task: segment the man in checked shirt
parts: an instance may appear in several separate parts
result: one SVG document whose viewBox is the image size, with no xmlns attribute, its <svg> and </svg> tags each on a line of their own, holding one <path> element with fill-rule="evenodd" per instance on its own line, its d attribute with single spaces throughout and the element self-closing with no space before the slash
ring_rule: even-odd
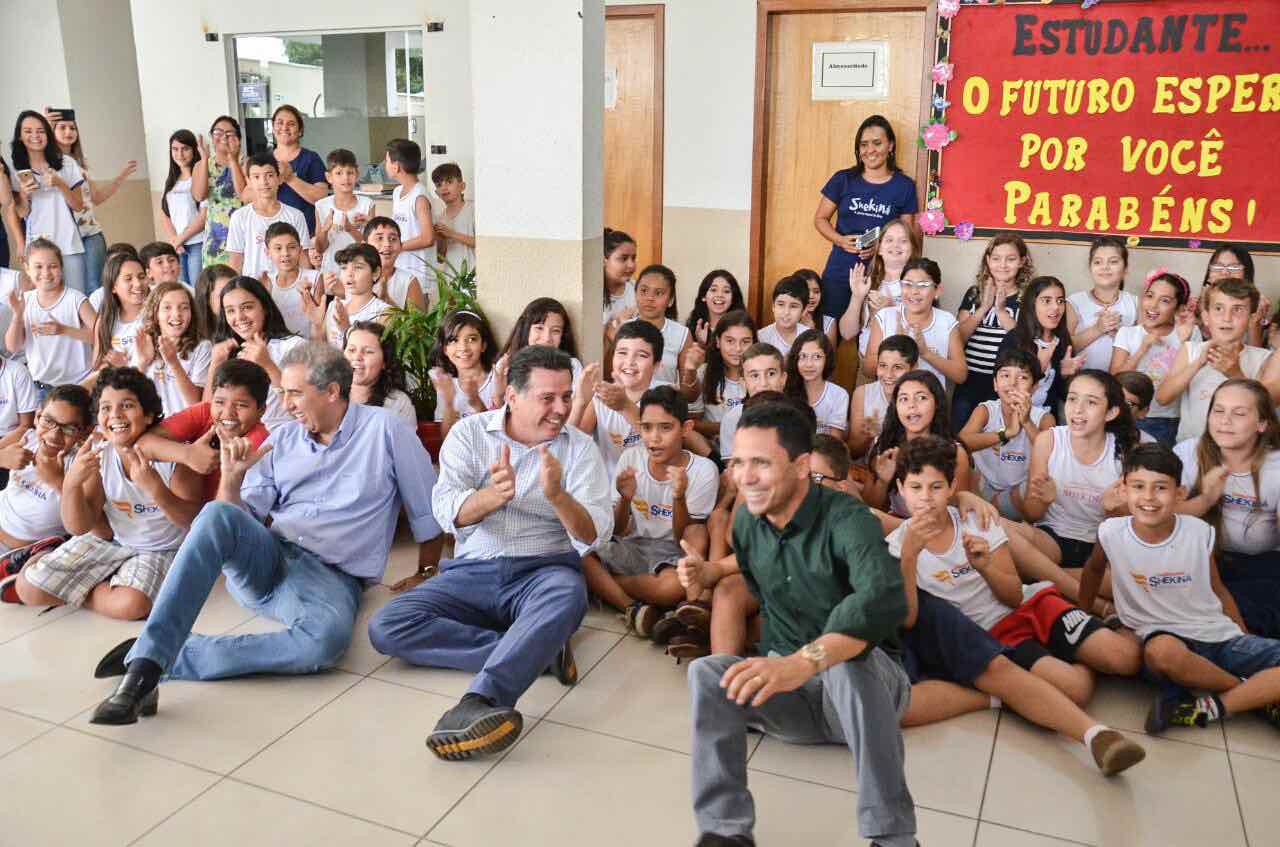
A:
<svg viewBox="0 0 1280 847">
<path fill-rule="evenodd" d="M 568 641 L 584 617 L 588 599 L 579 557 L 612 533 L 611 483 L 595 441 L 575 428 L 566 427 L 573 393 L 571 358 L 558 349 L 532 344 L 511 358 L 504 408 L 465 417 L 451 429 L 440 451 L 440 475 L 433 492 L 433 512 L 442 528 L 456 537 L 455 558 L 441 563 L 439 575 L 389 603 L 370 621 L 370 641 L 379 652 L 419 665 L 467 670 L 476 674 L 461 702 L 444 714 L 426 741 L 440 759 L 460 760 L 501 751 L 516 741 L 523 721 L 515 706 L 519 697 L 549 668 L 565 686 L 575 684 L 578 675 Z"/>
</svg>

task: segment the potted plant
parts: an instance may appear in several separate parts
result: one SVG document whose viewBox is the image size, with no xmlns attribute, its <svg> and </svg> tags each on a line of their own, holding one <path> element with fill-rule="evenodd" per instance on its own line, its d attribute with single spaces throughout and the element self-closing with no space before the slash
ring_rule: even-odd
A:
<svg viewBox="0 0 1280 847">
<path fill-rule="evenodd" d="M 444 266 L 434 270 L 439 297 L 426 312 L 412 306 L 391 309 L 384 314 L 385 336 L 392 340 L 400 367 L 406 378 L 406 390 L 413 401 L 417 412 L 419 437 L 433 458 L 437 458 L 443 438 L 440 425 L 434 418 L 437 397 L 430 376 L 437 333 L 446 316 L 455 310 L 464 309 L 483 314 L 476 298 L 475 269 L 469 267 L 464 260 L 458 269 L 444 259 Z"/>
</svg>

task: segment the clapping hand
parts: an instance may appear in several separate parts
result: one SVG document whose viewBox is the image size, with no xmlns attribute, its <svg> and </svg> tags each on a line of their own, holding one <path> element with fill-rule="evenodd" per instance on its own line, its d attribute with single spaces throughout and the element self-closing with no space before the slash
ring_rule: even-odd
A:
<svg viewBox="0 0 1280 847">
<path fill-rule="evenodd" d="M 628 401 L 625 389 L 613 382 L 598 382 L 595 386 L 595 396 L 611 410 L 620 411 L 625 407 Z"/>
<path fill-rule="evenodd" d="M 896 460 L 899 448 L 895 447 L 887 450 L 876 456 L 874 467 L 877 476 L 881 482 L 888 484 L 892 481 L 896 472 Z"/>
<path fill-rule="evenodd" d="M 687 492 L 688 480 L 687 472 L 685 467 L 681 465 L 673 465 L 668 468 L 668 479 L 671 484 L 671 492 L 672 498 L 683 498 Z"/>
<path fill-rule="evenodd" d="M 487 487 L 498 500 L 500 508 L 514 499 L 516 488 L 516 475 L 510 460 L 510 446 L 504 444 L 499 460 L 490 466 L 490 479 Z"/>
<path fill-rule="evenodd" d="M 623 500 L 630 501 L 634 499 L 637 489 L 637 480 L 635 468 L 629 466 L 620 470 L 617 475 L 615 482 L 615 486 L 619 494 Z"/>
<path fill-rule="evenodd" d="M 989 542 L 983 537 L 966 533 L 962 535 L 962 543 L 968 562 L 979 572 L 983 571 L 991 564 L 991 551 Z"/>
<path fill-rule="evenodd" d="M 1086 357 L 1084 353 L 1073 357 L 1073 348 L 1068 346 L 1065 354 L 1060 364 L 1061 372 L 1064 376 L 1071 376 L 1083 368 Z"/>
<path fill-rule="evenodd" d="M 539 473 L 544 495 L 548 501 L 556 501 L 564 492 L 562 482 L 563 470 L 560 462 L 551 451 L 548 445 L 543 444 L 538 447 L 540 462 Z"/>
<path fill-rule="evenodd" d="M 1028 495 L 1034 497 L 1038 500 L 1044 503 L 1052 503 L 1056 498 L 1056 486 L 1052 478 L 1046 475 L 1039 475 L 1028 478 Z"/>
</svg>

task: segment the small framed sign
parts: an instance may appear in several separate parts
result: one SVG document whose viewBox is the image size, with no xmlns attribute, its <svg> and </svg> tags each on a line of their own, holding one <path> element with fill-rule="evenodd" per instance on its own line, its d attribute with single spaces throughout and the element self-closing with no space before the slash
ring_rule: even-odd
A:
<svg viewBox="0 0 1280 847">
<path fill-rule="evenodd" d="M 889 42 L 882 40 L 813 43 L 812 100 L 882 100 L 888 97 L 888 74 Z"/>
</svg>

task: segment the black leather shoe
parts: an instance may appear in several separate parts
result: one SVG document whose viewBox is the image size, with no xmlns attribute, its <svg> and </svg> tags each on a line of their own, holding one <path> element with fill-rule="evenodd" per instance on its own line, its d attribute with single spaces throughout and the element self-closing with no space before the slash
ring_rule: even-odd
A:
<svg viewBox="0 0 1280 847">
<path fill-rule="evenodd" d="M 572 652 L 570 643 L 567 641 L 554 660 L 551 667 L 552 672 L 562 685 L 572 687 L 578 680 L 578 671 L 575 658 Z"/>
<path fill-rule="evenodd" d="M 146 679 L 140 671 L 130 669 L 123 677 L 112 695 L 98 705 L 89 721 L 94 724 L 113 725 L 123 725 L 136 723 L 139 716 L 149 717 L 156 715 L 158 708 L 158 686 L 153 683 L 149 685 Z"/>
<path fill-rule="evenodd" d="M 483 696 L 467 693 L 459 703 L 444 714 L 426 740 L 427 747 L 439 758 L 451 761 L 461 761 L 477 756 L 494 754 L 506 749 L 516 741 L 522 729 L 522 716 L 516 709 L 497 706 Z"/>
<path fill-rule="evenodd" d="M 123 641 L 106 653 L 95 668 L 94 677 L 99 679 L 125 675 L 126 671 L 125 658 L 136 642 L 137 638 L 130 638 Z"/>
</svg>

